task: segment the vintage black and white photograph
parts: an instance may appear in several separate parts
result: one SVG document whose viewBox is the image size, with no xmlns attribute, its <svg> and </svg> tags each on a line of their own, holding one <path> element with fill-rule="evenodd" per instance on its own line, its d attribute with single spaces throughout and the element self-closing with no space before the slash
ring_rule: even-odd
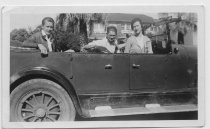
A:
<svg viewBox="0 0 210 129">
<path fill-rule="evenodd" d="M 198 5 L 197 8 L 183 10 L 181 7 L 180 11 L 175 9 L 163 11 L 136 11 L 139 7 L 130 7 L 129 11 L 121 11 L 124 7 L 104 7 L 98 10 L 97 9 L 101 7 L 65 7 L 65 11 L 59 11 L 62 7 L 49 8 L 54 12 L 47 11 L 49 7 L 18 7 L 11 10 L 7 17 L 9 19 L 7 31 L 9 44 L 8 49 L 9 70 L 8 89 L 8 119 L 10 123 L 22 122 L 27 123 L 54 122 L 107 121 L 141 121 L 145 122 L 152 121 L 180 121 L 195 122 L 201 119 L 199 114 L 204 112 L 199 110 L 199 102 L 203 106 L 202 97 L 199 99 L 203 87 L 203 82 L 199 78 L 200 70 L 199 65 L 199 51 L 202 51 L 203 42 L 199 40 L 199 29 L 201 29 L 202 13 L 201 9 Z M 45 10 L 37 13 L 32 10 Z"/>
</svg>

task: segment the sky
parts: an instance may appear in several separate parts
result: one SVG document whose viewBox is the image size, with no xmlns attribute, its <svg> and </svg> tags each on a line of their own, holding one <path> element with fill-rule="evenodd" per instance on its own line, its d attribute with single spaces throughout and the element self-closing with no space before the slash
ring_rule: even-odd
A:
<svg viewBox="0 0 210 129">
<path fill-rule="evenodd" d="M 54 20 L 58 14 L 11 14 L 10 19 L 10 31 L 12 31 L 14 29 L 18 29 L 23 28 L 28 29 L 30 26 L 33 30 L 34 29 L 39 25 L 40 25 L 43 18 L 46 17 L 52 17 Z M 159 18 L 158 17 L 158 15 L 154 13 L 148 13 L 150 14 L 145 14 L 145 15 L 153 17 L 155 19 Z"/>
<path fill-rule="evenodd" d="M 14 29 L 18 29 L 23 28 L 28 29 L 30 26 L 33 30 L 34 29 L 39 25 L 41 25 L 41 22 L 44 17 L 53 17 L 51 18 L 55 19 L 57 14 L 11 14 L 10 19 L 10 31 Z"/>
</svg>

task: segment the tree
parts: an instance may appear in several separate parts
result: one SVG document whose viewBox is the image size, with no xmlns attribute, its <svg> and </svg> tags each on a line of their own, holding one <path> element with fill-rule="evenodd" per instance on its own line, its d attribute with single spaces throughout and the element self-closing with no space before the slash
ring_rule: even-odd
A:
<svg viewBox="0 0 210 129">
<path fill-rule="evenodd" d="M 22 42 L 26 40 L 29 36 L 29 35 L 26 29 L 15 29 L 11 31 L 10 35 L 10 39 L 12 40 L 16 40 L 20 42 Z"/>
<path fill-rule="evenodd" d="M 41 31 L 42 27 L 41 25 L 38 25 L 33 31 L 31 27 L 28 28 L 28 32 L 29 36 L 33 35 L 33 34 L 38 32 Z"/>
<path fill-rule="evenodd" d="M 195 13 L 185 13 L 179 12 L 177 13 L 160 13 L 158 14 L 160 19 L 165 19 L 166 23 L 168 20 L 169 22 L 174 20 L 172 19 L 177 19 L 175 23 L 169 24 L 169 28 L 168 30 L 174 34 L 177 33 L 178 36 L 172 36 L 175 38 L 173 39 L 176 43 L 176 41 L 181 44 L 185 42 L 185 40 L 193 39 L 193 35 L 192 32 L 196 32 L 197 30 L 197 14 Z M 187 35 L 188 35 L 187 38 L 183 38 Z M 190 40 L 189 42 L 191 42 Z"/>
<path fill-rule="evenodd" d="M 107 14 L 97 13 L 91 13 L 93 14 L 87 13 L 68 13 L 70 14 L 64 13 L 62 13 L 58 15 L 56 19 L 56 30 L 61 30 L 69 32 L 76 34 L 84 34 L 87 38 L 87 32 L 88 28 L 92 33 L 93 28 L 93 24 L 94 22 L 101 23 L 105 23 L 106 15 Z M 89 25 L 89 28 L 88 27 Z"/>
<path fill-rule="evenodd" d="M 81 40 L 79 35 L 76 35 L 72 33 L 66 33 L 65 31 L 57 30 L 56 33 L 55 40 L 55 44 L 58 52 L 59 51 L 65 51 L 69 49 L 71 49 L 75 51 L 75 52 L 79 52 L 80 50 L 81 45 L 79 44 L 80 40 Z"/>
<path fill-rule="evenodd" d="M 196 23 L 197 25 L 197 14 L 195 13 L 183 13 L 181 12 L 177 13 L 160 13 L 158 14 L 160 19 L 169 17 L 170 15 L 172 19 L 172 16 L 176 16 L 177 18 L 182 19 L 178 22 L 176 22 L 178 23 L 170 27 L 170 30 L 173 31 L 178 31 L 176 32 L 180 31 L 184 34 L 188 33 L 188 31 L 193 29 L 193 31 L 196 25 L 197 27 Z"/>
<path fill-rule="evenodd" d="M 96 22 L 100 22 L 105 23 L 104 16 L 102 13 L 92 13 L 94 14 L 86 13 L 62 13 L 58 15 L 56 19 L 55 29 L 56 41 L 57 42 L 56 44 L 63 50 L 67 49 L 68 48 L 77 50 L 77 49 L 86 44 L 87 44 L 88 40 L 88 36 L 92 33 L 93 29 L 93 23 Z M 61 38 L 66 39 L 66 42 L 60 42 L 64 40 L 60 40 L 63 39 Z M 88 33 L 88 28 L 90 31 L 89 35 Z M 68 36 L 71 37 L 73 38 L 68 38 Z M 64 47 L 65 46 L 67 47 Z"/>
</svg>

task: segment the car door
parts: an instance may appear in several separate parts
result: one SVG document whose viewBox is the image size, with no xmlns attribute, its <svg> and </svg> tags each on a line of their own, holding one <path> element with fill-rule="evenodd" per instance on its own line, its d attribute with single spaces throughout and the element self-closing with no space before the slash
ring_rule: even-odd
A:
<svg viewBox="0 0 210 129">
<path fill-rule="evenodd" d="M 152 91 L 163 90 L 167 90 L 185 88 L 188 86 L 189 82 L 187 70 L 187 58 L 184 56 L 179 55 L 181 54 L 133 54 L 131 55 L 130 56 L 130 73 L 131 79 L 130 86 L 131 90 Z"/>
<path fill-rule="evenodd" d="M 164 63 L 166 60 L 167 59 L 165 55 L 161 55 L 143 54 L 131 54 L 130 57 L 130 86 L 132 90 L 149 90 L 155 90 L 164 85 L 164 79 L 165 75 L 163 71 L 164 71 Z"/>
<path fill-rule="evenodd" d="M 81 93 L 91 93 L 110 92 L 108 93 L 115 92 L 119 92 L 128 91 L 129 89 L 129 56 L 124 54 L 104 54 L 76 53 L 74 54 L 73 55 L 73 65 L 72 67 L 75 84 L 77 91 Z"/>
</svg>

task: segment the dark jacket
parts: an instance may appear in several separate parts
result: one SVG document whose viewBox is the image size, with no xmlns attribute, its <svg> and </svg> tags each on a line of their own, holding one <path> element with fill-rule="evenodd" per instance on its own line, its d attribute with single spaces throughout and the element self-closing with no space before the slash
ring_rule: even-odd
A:
<svg viewBox="0 0 210 129">
<path fill-rule="evenodd" d="M 47 41 L 43 35 L 42 34 L 40 30 L 39 32 L 38 32 L 34 34 L 26 40 L 24 41 L 22 46 L 24 47 L 37 48 L 38 50 L 38 44 L 43 44 L 47 49 L 48 50 L 49 50 L 48 47 Z M 52 38 L 52 50 L 55 51 L 56 50 L 55 45 L 53 41 L 53 34 L 51 40 Z"/>
</svg>

